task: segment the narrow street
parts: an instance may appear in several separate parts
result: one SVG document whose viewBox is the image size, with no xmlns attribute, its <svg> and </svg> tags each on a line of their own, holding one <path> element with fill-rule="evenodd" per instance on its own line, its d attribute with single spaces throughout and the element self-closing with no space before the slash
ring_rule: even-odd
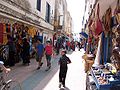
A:
<svg viewBox="0 0 120 90">
<path fill-rule="evenodd" d="M 36 70 L 37 66 L 37 64 L 35 60 L 36 59 L 31 59 L 31 63 L 30 66 L 22 66 L 21 63 L 15 65 L 17 66 L 13 67 L 12 66 L 12 71 L 10 73 L 9 78 L 11 78 L 15 80 L 20 82 L 22 87 L 22 90 L 61 90 L 63 89 L 59 89 L 58 84 L 59 86 L 59 70 L 58 61 L 60 56 L 58 56 L 52 59 L 52 66 L 51 70 L 50 70 L 46 72 L 45 70 L 46 68 L 46 63 L 44 59 L 43 62 L 44 60 L 44 64 L 40 70 Z M 83 50 L 79 51 L 75 50 L 77 51 L 71 52 L 70 52 L 66 55 L 69 56 L 72 62 L 72 63 L 68 65 L 68 69 L 66 81 L 66 89 L 64 90 L 85 90 L 86 80 L 86 74 L 84 72 L 84 66 L 82 62 L 82 56 L 84 52 Z"/>
<path fill-rule="evenodd" d="M 120 0 L 58 0 L 0 0 L 0 90 L 62 90 L 120 90 Z M 61 53 L 62 49 L 71 50 L 72 51 L 67 52 L 67 56 L 71 59 L 66 58 L 65 51 L 63 51 L 60 56 L 59 50 Z M 61 81 L 63 85 L 61 88 L 61 83 L 59 83 L 59 76 Z M 59 58 L 60 60 L 60 67 L 58 64 Z M 51 55 L 55 53 L 55 54 L 51 59 Z M 68 62 L 68 72 L 66 65 Z M 41 63 L 41 58 L 42 60 L 43 63 Z M 65 74 L 67 70 L 67 75 Z M 62 60 L 60 57 L 62 56 Z"/>
</svg>

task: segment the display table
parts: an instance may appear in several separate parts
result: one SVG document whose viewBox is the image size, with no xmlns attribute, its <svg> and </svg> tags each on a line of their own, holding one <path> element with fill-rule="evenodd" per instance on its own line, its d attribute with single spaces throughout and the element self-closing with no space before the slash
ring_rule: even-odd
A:
<svg viewBox="0 0 120 90">
<path fill-rule="evenodd" d="M 100 84 L 98 78 L 100 74 L 97 74 L 97 76 L 92 68 L 91 67 L 91 71 L 90 72 L 93 78 L 95 83 L 98 90 L 111 90 L 109 88 L 111 87 L 110 83 L 106 82 L 106 84 Z"/>
<path fill-rule="evenodd" d="M 114 80 L 110 81 L 110 76 L 109 78 L 110 73 L 106 75 L 108 77 L 101 78 L 101 73 L 104 74 L 102 69 L 101 68 L 102 71 L 96 72 L 96 69 L 95 71 L 92 67 L 90 71 L 91 72 L 87 75 L 86 86 L 87 86 L 86 90 L 120 90 L 120 79 L 114 78 Z M 93 81 L 91 83 L 91 79 L 92 77 Z"/>
</svg>

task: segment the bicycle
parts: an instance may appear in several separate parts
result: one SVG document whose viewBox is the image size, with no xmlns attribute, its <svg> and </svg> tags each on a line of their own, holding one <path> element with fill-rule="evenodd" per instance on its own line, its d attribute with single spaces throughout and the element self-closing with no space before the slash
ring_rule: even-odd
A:
<svg viewBox="0 0 120 90">
<path fill-rule="evenodd" d="M 20 83 L 16 81 L 11 79 L 7 80 L 5 80 L 3 72 L 3 70 L 0 70 L 0 90 L 22 90 L 22 88 Z"/>
</svg>

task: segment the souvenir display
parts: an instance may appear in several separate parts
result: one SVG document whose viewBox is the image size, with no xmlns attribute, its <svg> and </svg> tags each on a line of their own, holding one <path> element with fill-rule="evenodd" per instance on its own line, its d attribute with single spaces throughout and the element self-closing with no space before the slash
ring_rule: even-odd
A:
<svg viewBox="0 0 120 90">
<path fill-rule="evenodd" d="M 101 21 L 99 21 L 99 9 L 100 7 L 98 2 L 95 7 L 96 9 L 97 7 L 97 20 L 96 18 L 92 18 L 90 17 L 91 22 L 89 22 L 89 36 L 93 36 L 94 39 L 91 39 L 91 42 L 95 43 L 96 36 L 99 37 L 99 42 L 96 43 L 97 47 L 94 51 L 96 51 L 96 54 L 94 59 L 94 63 L 89 71 L 87 71 L 87 90 L 113 90 L 114 87 L 115 89 L 116 90 L 120 90 L 120 5 L 119 0 L 115 1 L 117 2 L 115 10 L 110 6 L 108 8 L 104 14 L 103 15 Z M 90 76 L 92 77 L 93 81 L 94 82 L 90 82 Z M 94 33 L 94 31 L 100 31 L 100 33 Z M 94 15 L 95 12 L 93 10 L 92 14 Z M 111 12 L 114 11 L 114 13 Z M 95 21 L 96 19 L 97 23 Z M 90 49 L 89 52 L 91 52 Z M 94 84 L 94 89 L 93 87 Z M 91 33 L 93 34 L 90 34 Z M 97 35 L 94 35 L 95 34 Z"/>
</svg>

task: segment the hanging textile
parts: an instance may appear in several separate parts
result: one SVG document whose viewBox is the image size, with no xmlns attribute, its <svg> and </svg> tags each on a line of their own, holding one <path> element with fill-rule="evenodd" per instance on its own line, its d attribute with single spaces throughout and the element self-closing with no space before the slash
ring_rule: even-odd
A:
<svg viewBox="0 0 120 90">
<path fill-rule="evenodd" d="M 104 55 L 104 57 L 103 55 L 104 59 L 104 64 L 108 63 L 107 62 L 108 54 L 108 37 L 104 37 L 104 44 L 103 42 L 104 48 L 104 53 L 103 51 Z"/>
<path fill-rule="evenodd" d="M 89 36 L 92 37 L 90 36 L 94 36 L 94 38 L 97 38 L 95 32 L 95 25 L 96 27 L 95 23 L 96 25 L 95 20 L 93 20 L 92 23 L 89 28 L 90 30 L 90 34 L 93 34 Z"/>
<path fill-rule="evenodd" d="M 108 34 L 108 49 L 109 47 L 108 52 L 107 62 L 110 63 L 111 63 L 110 57 L 112 56 L 112 51 L 111 53 L 112 49 L 112 29 Z"/>
<path fill-rule="evenodd" d="M 101 36 L 100 34 L 98 45 L 97 51 L 95 59 L 93 66 L 94 67 L 98 67 L 100 65 L 100 61 L 101 53 L 100 54 L 101 50 Z"/>
<path fill-rule="evenodd" d="M 96 13 L 94 9 L 93 12 L 93 13 L 91 17 L 89 18 L 91 18 L 88 26 L 90 27 L 88 28 L 92 31 L 92 35 L 95 36 L 93 37 L 97 39 L 99 35 L 100 35 L 103 30 L 102 23 L 99 16 L 100 11 L 99 4 L 98 2 L 97 7 Z"/>
<path fill-rule="evenodd" d="M 10 33 L 10 24 L 6 24 L 6 32 L 9 33 Z"/>
<path fill-rule="evenodd" d="M 94 35 L 95 38 L 95 10 L 93 8 L 93 12 L 91 16 L 90 17 L 88 24 L 89 31 L 89 35 L 88 40 L 91 41 L 91 39 Z"/>
<path fill-rule="evenodd" d="M 118 0 L 116 6 L 115 10 L 114 11 L 114 15 L 111 19 L 111 28 L 113 28 L 113 27 L 118 25 L 120 22 L 120 4 L 119 0 Z"/>
<path fill-rule="evenodd" d="M 115 11 L 115 15 L 117 19 L 118 24 L 120 24 L 120 1 L 118 0 L 117 3 Z"/>
<path fill-rule="evenodd" d="M 111 28 L 113 28 L 113 27 L 118 25 L 118 22 L 116 17 L 114 15 L 111 19 Z"/>
<path fill-rule="evenodd" d="M 112 12 L 111 7 L 109 7 L 106 12 L 104 16 L 103 17 L 103 21 L 104 27 L 106 32 L 110 31 L 111 22 Z"/>
<path fill-rule="evenodd" d="M 101 36 L 102 34 L 101 39 L 101 48 L 102 46 L 101 51 L 101 55 L 102 57 L 100 59 L 100 64 L 102 64 L 103 66 L 104 62 L 104 52 L 103 54 L 104 50 L 104 47 L 103 42 L 104 44 L 104 39 L 105 35 L 103 31 L 102 33 Z"/>
<path fill-rule="evenodd" d="M 99 16 L 100 8 L 99 9 L 99 4 L 98 2 L 97 9 L 97 15 L 96 13 L 97 17 L 96 15 L 97 20 L 96 18 L 96 24 L 95 35 L 98 37 L 103 30 L 102 25 L 102 23 Z"/>
<path fill-rule="evenodd" d="M 7 25 L 3 24 L 4 25 L 3 30 L 3 44 L 5 45 L 7 42 L 8 41 L 7 36 L 6 30 L 6 26 Z"/>
<path fill-rule="evenodd" d="M 86 38 L 88 38 L 88 35 L 84 32 L 80 32 L 82 33 L 78 33 L 80 34 Z"/>
<path fill-rule="evenodd" d="M 4 43 L 3 42 L 3 32 L 4 26 L 1 22 L 0 25 L 0 44 Z"/>
<path fill-rule="evenodd" d="M 102 47 L 101 52 L 102 58 L 101 56 L 100 64 L 104 65 L 105 64 L 108 62 L 108 58 L 109 48 L 109 39 L 108 35 L 106 35 L 103 31 L 102 36 Z"/>
</svg>

